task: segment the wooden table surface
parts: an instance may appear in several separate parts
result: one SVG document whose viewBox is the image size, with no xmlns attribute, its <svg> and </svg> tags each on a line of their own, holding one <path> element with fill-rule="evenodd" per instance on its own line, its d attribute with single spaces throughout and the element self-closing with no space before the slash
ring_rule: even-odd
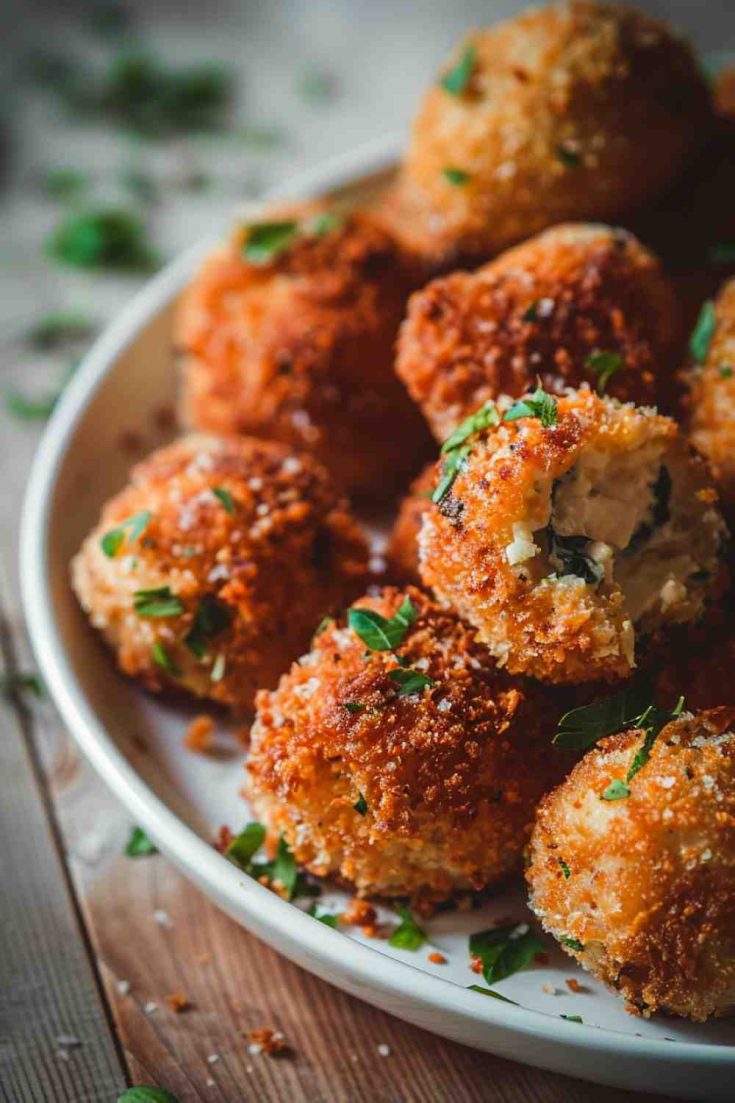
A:
<svg viewBox="0 0 735 1103">
<path fill-rule="evenodd" d="M 130 825 L 125 813 L 83 760 L 48 700 L 25 693 L 0 702 L 0 1099 L 5 1103 L 112 1103 L 126 1085 L 144 1083 L 166 1086 L 183 1103 L 194 1101 L 421 1101 L 571 1101 L 607 1103 L 635 1098 L 500 1060 L 439 1039 L 369 1007 L 295 967 L 242 930 L 207 901 L 160 856 L 134 861 L 121 856 Z M 519 5 L 468 0 L 418 5 L 411 11 L 381 1 L 250 4 L 221 0 L 213 7 L 139 6 L 136 16 L 141 33 L 167 60 L 220 60 L 240 75 L 234 126 L 223 136 L 151 145 L 64 118 L 37 92 L 13 86 L 13 133 L 0 256 L 1 384 L 36 396 L 55 386 L 64 369 L 64 356 L 32 349 L 22 336 L 38 317 L 57 308 L 81 308 L 103 324 L 137 287 L 135 280 L 59 269 L 43 258 L 43 240 L 64 209 L 38 191 L 38 174 L 50 166 L 71 165 L 91 174 L 93 197 L 119 199 L 119 167 L 141 167 L 162 182 L 162 200 L 146 213 L 157 245 L 166 257 L 204 233 L 240 198 L 326 156 L 406 124 L 421 87 L 455 37 L 496 10 L 503 15 Z M 22 491 L 43 423 L 14 418 L 0 412 L 0 662 L 7 675 L 33 670 L 20 612 L 16 543 Z M 101 49 L 76 18 L 8 19 L 15 60 L 40 41 L 72 48 L 91 58 Z M 673 10 L 707 48 L 721 46 L 721 20 L 734 32 L 732 5 L 709 1 L 706 6 L 689 3 L 649 4 L 657 10 Z M 276 1059 L 248 1053 L 247 1032 L 266 1024 L 284 1031 L 290 1052 Z M 188 194 L 179 183 L 193 169 L 212 174 L 208 191 Z M 297 90 L 309 73 L 328 77 L 323 96 L 309 99 Z M 269 149 L 253 150 L 253 126 L 275 128 Z M 167 1006 L 166 995 L 185 992 L 193 1007 L 178 1016 Z"/>
</svg>

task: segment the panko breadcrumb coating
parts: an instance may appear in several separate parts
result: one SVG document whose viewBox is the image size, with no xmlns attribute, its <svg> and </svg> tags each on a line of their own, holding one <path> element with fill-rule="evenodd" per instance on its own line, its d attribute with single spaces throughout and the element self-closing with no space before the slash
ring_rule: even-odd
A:
<svg viewBox="0 0 735 1103">
<path fill-rule="evenodd" d="M 427 91 L 414 124 L 412 138 L 395 191 L 387 201 L 388 216 L 413 250 L 440 263 L 457 257 L 484 259 L 546 227 L 571 218 L 612 220 L 631 212 L 674 180 L 711 121 L 709 94 L 688 44 L 665 23 L 626 5 L 580 1 L 534 8 L 491 28 L 474 30 L 457 46 L 436 82 Z"/>
<path fill-rule="evenodd" d="M 343 214 L 312 204 L 274 213 L 275 222 L 240 226 L 229 242 L 208 257 L 184 296 L 178 315 L 176 341 L 182 356 L 182 413 L 185 424 L 218 434 L 243 433 L 279 440 L 315 453 L 344 489 L 363 497 L 388 497 L 405 482 L 427 453 L 428 433 L 393 370 L 393 346 L 409 292 L 416 287 L 416 274 L 387 233 L 361 214 Z M 287 228 L 272 232 L 273 225 Z"/>
<path fill-rule="evenodd" d="M 418 537 L 424 513 L 430 508 L 432 493 L 436 484 L 436 465 L 432 463 L 425 467 L 411 485 L 408 492 L 400 503 L 399 511 L 393 526 L 386 552 L 388 568 L 392 580 L 403 582 L 419 582 L 418 557 Z"/>
<path fill-rule="evenodd" d="M 259 693 L 248 762 L 246 792 L 255 816 L 266 825 L 271 842 L 283 835 L 298 861 L 314 874 L 337 877 L 352 884 L 360 895 L 407 896 L 424 903 L 441 901 L 461 890 L 481 890 L 518 866 L 535 804 L 564 769 L 543 730 L 539 689 L 499 672 L 473 632 L 450 611 L 441 609 L 419 590 L 411 587 L 404 592 L 389 588 L 356 604 L 390 619 L 409 604 L 405 634 L 393 651 L 374 651 L 343 619 L 325 629 L 316 637 L 311 652 L 292 666 L 275 691 Z M 410 673 L 431 681 L 413 691 L 396 680 Z"/>
<path fill-rule="evenodd" d="M 477 272 L 459 272 L 437 279 L 412 296 L 400 333 L 396 368 L 415 401 L 419 403 L 437 439 L 443 440 L 456 424 L 486 401 L 506 394 L 515 397 L 530 389 L 538 376 L 548 391 L 559 393 L 566 387 L 601 383 L 600 368 L 613 363 L 614 371 L 605 382 L 606 393 L 642 404 L 663 400 L 672 403 L 672 368 L 677 352 L 677 307 L 673 292 L 656 258 L 626 231 L 601 225 L 569 224 L 552 228 L 504 254 Z"/>
<path fill-rule="evenodd" d="M 705 463 L 689 449 L 672 419 L 582 390 L 557 400 L 540 392 L 505 414 L 505 419 L 535 408 L 539 416 L 521 416 L 482 430 L 444 458 L 444 496 L 425 515 L 419 540 L 422 580 L 478 629 L 479 637 L 509 670 L 553 682 L 580 682 L 626 677 L 635 665 L 636 636 L 655 636 L 665 625 L 694 621 L 702 615 L 706 600 L 720 593 L 728 574 L 720 550 L 727 533 Z"/>
<path fill-rule="evenodd" d="M 712 309 L 711 337 L 702 363 L 693 367 L 688 373 L 690 392 L 687 401 L 690 435 L 693 444 L 709 461 L 725 504 L 731 510 L 735 509 L 735 278 L 723 286 Z"/>
<path fill-rule="evenodd" d="M 532 909 L 569 954 L 628 1001 L 630 1009 L 647 1016 L 659 1010 L 697 1021 L 733 1013 L 735 1003 L 735 708 L 718 708 L 695 715 L 687 713 L 662 729 L 650 748 L 650 759 L 635 770 L 647 735 L 636 729 L 604 739 L 577 764 L 568 779 L 541 802 L 531 842 L 527 875 Z"/>
<path fill-rule="evenodd" d="M 243 438 L 217 439 L 193 434 L 157 451 L 133 470 L 130 484 L 104 506 L 100 520 L 71 565 L 74 589 L 90 620 L 116 652 L 120 668 L 153 690 L 175 687 L 224 704 L 240 714 L 251 710 L 256 689 L 274 685 L 287 664 L 302 651 L 323 614 L 332 606 L 342 604 L 364 588 L 367 571 L 367 548 L 362 533 L 322 467 L 310 455 L 295 455 L 286 445 Z"/>
</svg>

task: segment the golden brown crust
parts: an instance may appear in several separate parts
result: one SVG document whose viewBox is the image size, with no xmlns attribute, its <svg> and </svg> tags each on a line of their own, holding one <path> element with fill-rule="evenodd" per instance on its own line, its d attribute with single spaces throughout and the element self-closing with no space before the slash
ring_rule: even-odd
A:
<svg viewBox="0 0 735 1103">
<path fill-rule="evenodd" d="M 419 579 L 418 546 L 417 540 L 424 513 L 430 508 L 431 496 L 436 484 L 436 465 L 430 462 L 412 483 L 407 493 L 400 503 L 399 511 L 393 526 L 386 554 L 389 574 L 392 581 L 417 583 Z"/>
<path fill-rule="evenodd" d="M 414 124 L 412 139 L 396 189 L 388 203 L 390 219 L 414 249 L 439 263 L 453 257 L 483 259 L 545 227 L 570 218 L 610 220 L 632 211 L 674 179 L 710 122 L 709 95 L 688 44 L 664 23 L 628 6 L 579 0 L 530 10 L 496 26 L 471 32 L 453 53 L 442 75 L 455 66 L 469 45 L 477 52 L 471 76 L 462 95 L 450 95 L 437 79 L 427 91 Z M 464 184 L 452 184 L 443 173 L 449 167 L 469 174 Z"/>
<path fill-rule="evenodd" d="M 715 303 L 716 326 L 705 361 L 701 366 L 692 366 L 687 373 L 690 391 L 687 401 L 690 436 L 693 444 L 709 461 L 724 501 L 731 511 L 735 506 L 735 278 L 722 287 Z"/>
<path fill-rule="evenodd" d="M 581 390 L 557 400 L 557 424 L 546 429 L 535 416 L 503 423 L 474 437 L 470 453 L 443 500 L 425 513 L 419 541 L 422 582 L 478 629 L 479 636 L 510 670 L 553 682 L 572 683 L 626 677 L 635 663 L 633 629 L 655 636 L 665 624 L 699 619 L 706 600 L 721 592 L 727 573 L 719 557 L 726 530 L 716 507 L 717 496 L 704 463 L 689 453 L 672 419 Z M 566 478 L 565 486 L 580 487 L 574 500 L 581 526 L 562 529 L 564 536 L 579 533 L 609 548 L 614 571 L 591 586 L 573 569 L 562 573 L 551 562 L 546 527 L 558 506 L 560 481 Z M 659 471 L 667 469 L 672 486 L 666 520 L 658 529 L 649 527 L 643 545 L 644 566 L 658 570 L 650 595 L 644 588 L 635 599 L 642 612 L 629 611 L 628 583 L 636 584 L 635 558 L 625 558 L 628 541 L 613 518 L 626 516 L 630 507 L 643 519 L 651 501 L 651 482 L 636 483 L 647 472 Z M 667 584 L 668 564 L 683 563 L 683 578 Z M 594 516 L 611 531 L 605 537 L 585 527 Z M 525 543 L 519 556 L 513 556 L 520 533 Z"/>
<path fill-rule="evenodd" d="M 532 388 L 538 376 L 551 393 L 586 382 L 594 386 L 599 376 L 587 365 L 590 355 L 604 351 L 620 356 L 624 367 L 611 378 L 606 391 L 627 402 L 673 404 L 672 369 L 676 343 L 676 300 L 656 258 L 628 232 L 600 225 L 571 224 L 555 227 L 507 252 L 477 272 L 457 272 L 434 281 L 411 297 L 407 316 L 400 330 L 396 370 L 425 414 L 435 436 L 442 441 L 457 423 L 487 400 L 506 394 L 515 397 Z"/>
<path fill-rule="evenodd" d="M 531 842 L 527 874 L 532 908 L 567 951 L 645 1016 L 658 1009 L 699 1021 L 714 1015 L 730 1015 L 735 1008 L 735 734 L 735 708 L 718 708 L 695 716 L 688 714 L 664 728 L 653 743 L 649 761 L 626 783 L 624 779 L 643 743 L 644 732 L 630 731 L 603 740 L 577 764 L 567 780 L 541 802 Z M 629 796 L 608 801 L 601 797 L 613 779 L 628 785 Z"/>
<path fill-rule="evenodd" d="M 253 810 L 274 838 L 283 833 L 300 863 L 319 875 L 336 875 L 354 884 L 360 894 L 409 895 L 416 899 L 441 900 L 460 890 L 483 888 L 517 866 L 534 804 L 562 769 L 542 730 L 539 690 L 499 673 L 470 628 L 411 586 L 404 593 L 391 588 L 356 603 L 390 618 L 408 595 L 419 614 L 398 650 L 405 661 L 437 684 L 410 696 L 399 697 L 389 672 L 399 666 L 392 653 L 367 651 L 365 643 L 341 621 L 319 634 L 309 655 L 293 666 L 274 692 L 259 694 L 248 765 L 247 793 Z M 362 794 L 367 806 L 363 816 L 354 807 Z"/>
<path fill-rule="evenodd" d="M 307 232 L 320 208 L 309 205 L 286 212 L 304 228 L 288 247 L 264 264 L 252 264 L 243 257 L 242 244 L 247 230 L 241 227 L 230 242 L 206 260 L 184 297 L 178 316 L 176 341 L 183 358 L 183 417 L 188 424 L 212 432 L 262 435 L 313 451 L 343 487 L 364 497 L 389 497 L 420 463 L 428 439 L 419 416 L 393 372 L 393 345 L 408 294 L 416 285 L 416 276 L 388 235 L 362 214 L 347 215 L 330 231 L 318 234 Z"/>
<path fill-rule="evenodd" d="M 141 678 L 150 690 L 178 687 L 227 705 L 239 713 L 249 711 L 257 688 L 272 684 L 305 645 L 323 613 L 361 591 L 367 574 L 367 548 L 362 533 L 322 467 L 309 455 L 296 455 L 285 445 L 244 438 L 219 439 L 190 435 L 158 451 L 133 469 L 130 485 L 109 501 L 73 564 L 74 586 L 82 605 L 116 651 L 123 672 Z M 206 639 L 205 656 L 197 656 L 184 642 L 203 599 L 216 602 L 228 624 Z M 141 617 L 134 610 L 134 592 L 168 586 L 184 607 L 179 616 Z M 133 543 L 126 542 L 111 559 L 99 544 L 103 535 L 144 509 L 151 514 L 144 531 Z M 154 644 L 162 646 L 173 670 L 167 670 L 154 661 Z M 215 488 L 225 496 L 226 503 L 213 492 Z"/>
</svg>

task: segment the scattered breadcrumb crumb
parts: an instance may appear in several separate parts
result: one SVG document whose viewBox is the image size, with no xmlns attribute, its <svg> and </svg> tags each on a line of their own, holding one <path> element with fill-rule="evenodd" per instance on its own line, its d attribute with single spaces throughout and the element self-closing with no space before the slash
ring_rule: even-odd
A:
<svg viewBox="0 0 735 1103">
<path fill-rule="evenodd" d="M 264 1053 L 268 1056 L 275 1056 L 284 1051 L 286 1045 L 284 1036 L 282 1032 L 268 1028 L 258 1028 L 248 1032 L 247 1036 L 249 1041 L 248 1052 L 254 1055 Z"/>
<path fill-rule="evenodd" d="M 447 960 L 445 956 L 441 953 L 437 951 L 429 953 L 427 960 L 432 963 L 437 964 L 445 964 Z"/>
<path fill-rule="evenodd" d="M 576 978 L 568 978 L 565 983 L 571 992 L 578 993 L 585 991 L 583 987 Z"/>
<path fill-rule="evenodd" d="M 473 972 L 477 974 L 482 974 L 483 970 L 483 966 L 482 959 L 476 955 L 472 955 L 470 963 L 470 967 Z"/>
<path fill-rule="evenodd" d="M 391 1055 L 391 1048 L 388 1044 L 384 1043 L 380 1043 L 377 1047 L 377 1051 L 381 1057 L 387 1057 Z"/>
<path fill-rule="evenodd" d="M 230 828 L 225 825 L 221 825 L 219 829 L 218 836 L 214 844 L 215 849 L 221 853 L 225 853 L 233 839 L 234 835 Z"/>
<path fill-rule="evenodd" d="M 202 714 L 195 717 L 189 724 L 183 744 L 186 749 L 194 753 L 207 754 L 211 752 L 213 745 L 214 720 L 209 716 Z"/>
<path fill-rule="evenodd" d="M 220 1061 L 220 1055 L 217 1053 L 213 1053 L 208 1055 L 206 1059 L 208 1064 L 212 1065 Z"/>
<path fill-rule="evenodd" d="M 377 918 L 377 914 L 374 907 L 365 901 L 358 898 L 352 898 L 348 903 L 347 907 L 341 917 L 343 922 L 347 924 L 362 927 L 375 925 Z"/>
<path fill-rule="evenodd" d="M 177 992 L 165 996 L 166 1002 L 174 1013 L 179 1014 L 190 1009 L 192 1005 L 185 993 Z"/>
</svg>

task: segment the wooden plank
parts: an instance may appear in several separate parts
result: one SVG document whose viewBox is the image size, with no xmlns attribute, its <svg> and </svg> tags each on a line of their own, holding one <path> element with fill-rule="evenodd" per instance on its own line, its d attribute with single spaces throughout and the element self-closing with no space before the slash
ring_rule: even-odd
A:
<svg viewBox="0 0 735 1103">
<path fill-rule="evenodd" d="M 302 971 L 249 935 L 196 891 L 160 856 L 134 860 L 118 857 L 103 871 L 87 877 L 83 890 L 85 912 L 135 1082 L 156 1082 L 175 1092 L 183 1103 L 211 1100 L 228 1103 L 251 1099 L 271 1103 L 352 1103 L 359 1099 L 387 1103 L 478 1103 L 491 1099 L 503 1103 L 586 1103 L 592 1091 L 598 1103 L 620 1103 L 634 1096 L 520 1066 L 443 1040 L 374 1009 Z M 282 1030 L 290 1050 L 278 1058 L 249 1053 L 247 1033 L 262 1026 Z M 167 1006 L 165 996 L 182 992 L 192 1003 L 191 1009 L 177 1015 Z M 389 1056 L 379 1054 L 383 1044 L 391 1047 Z"/>
<path fill-rule="evenodd" d="M 54 834 L 24 737 L 28 717 L 17 703 L 1 702 L 0 707 L 0 777 L 3 791 L 0 803 L 0 837 L 3 841 L 0 863 L 0 1099 L 13 1103 L 30 1100 L 46 1103 L 108 1103 L 124 1085 L 123 1068 L 82 935 Z M 0 643 L 6 672 L 13 669 L 6 621 L 0 619 Z"/>
</svg>

